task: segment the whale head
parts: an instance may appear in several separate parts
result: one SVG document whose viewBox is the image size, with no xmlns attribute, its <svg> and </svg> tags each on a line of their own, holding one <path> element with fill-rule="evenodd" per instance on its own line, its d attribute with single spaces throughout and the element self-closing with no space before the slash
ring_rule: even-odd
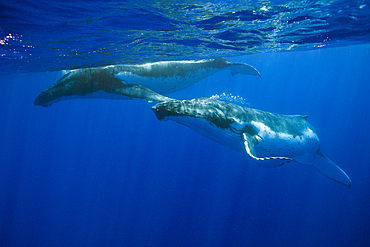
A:
<svg viewBox="0 0 370 247">
<path fill-rule="evenodd" d="M 206 98 L 199 98 L 201 99 L 185 100 L 175 100 L 164 102 L 157 104 L 152 107 L 153 112 L 156 114 L 158 120 L 162 120 L 166 121 L 170 119 L 178 122 L 178 120 L 184 118 L 199 119 L 203 119 L 207 121 L 212 125 L 218 128 L 224 129 L 229 128 L 231 123 L 236 122 L 225 114 L 224 108 L 228 106 L 228 103 L 214 100 Z"/>
<path fill-rule="evenodd" d="M 66 74 L 54 84 L 47 89 L 42 92 L 36 97 L 34 101 L 34 105 L 46 107 L 50 105 L 59 101 L 64 100 L 83 97 L 91 95 L 97 92 L 102 91 L 108 92 L 111 88 L 118 88 L 122 85 L 121 81 L 117 79 L 107 71 L 93 68 L 94 69 L 80 69 L 74 70 Z"/>
</svg>

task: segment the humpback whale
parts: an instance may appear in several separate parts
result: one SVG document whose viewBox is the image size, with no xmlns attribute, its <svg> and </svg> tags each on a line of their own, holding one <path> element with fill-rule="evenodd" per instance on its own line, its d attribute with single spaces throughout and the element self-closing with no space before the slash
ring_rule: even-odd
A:
<svg viewBox="0 0 370 247">
<path fill-rule="evenodd" d="M 62 80 L 48 88 L 48 89 L 40 93 L 34 100 L 34 105 L 46 107 L 58 101 L 77 98 L 100 98 L 123 99 L 144 99 L 150 102 L 157 102 L 168 101 L 170 99 L 140 85 L 132 84 L 123 84 L 117 80 L 113 80 L 105 81 L 99 80 L 99 83 L 95 83 L 95 79 L 92 77 L 87 81 L 83 81 L 76 79 L 66 81 Z M 101 74 L 94 73 L 94 76 L 100 77 Z M 100 72 L 104 75 L 105 71 Z"/>
<path fill-rule="evenodd" d="M 174 61 L 166 61 L 142 64 L 140 65 L 113 65 L 102 67 L 78 69 L 69 71 L 59 80 L 53 85 L 38 95 L 33 104 L 45 107 L 62 100 L 77 98 L 104 98 L 129 99 L 123 89 L 129 89 L 124 85 L 140 85 L 158 93 L 158 95 L 173 93 L 182 90 L 195 84 L 203 79 L 216 73 L 221 70 L 229 70 L 233 76 L 239 74 L 261 76 L 255 68 L 247 64 L 241 63 L 234 63 L 224 58 L 215 58 L 217 59 Z"/>
<path fill-rule="evenodd" d="M 314 167 L 321 173 L 329 178 L 350 188 L 351 188 L 351 181 L 347 174 L 339 167 L 325 156 L 320 150 L 320 144 L 319 139 L 314 129 L 307 121 L 308 116 L 294 115 L 282 115 L 245 107 L 222 101 L 215 100 L 207 98 L 201 98 L 189 100 L 176 100 L 164 101 L 153 106 L 152 109 L 158 120 L 172 120 L 188 127 L 208 138 L 235 150 L 246 154 L 250 160 L 255 161 L 258 165 L 266 167 L 274 167 L 282 165 L 286 163 L 295 163 Z"/>
</svg>

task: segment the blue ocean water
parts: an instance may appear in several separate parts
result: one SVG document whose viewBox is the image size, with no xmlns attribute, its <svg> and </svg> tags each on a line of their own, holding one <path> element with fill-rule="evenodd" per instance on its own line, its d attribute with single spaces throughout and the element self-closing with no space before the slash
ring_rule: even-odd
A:
<svg viewBox="0 0 370 247">
<path fill-rule="evenodd" d="M 240 1 L 206 2 L 180 2 L 155 1 L 112 3 L 97 1 L 64 2 L 60 1 L 1 2 L 0 117 L 0 246 L 370 246 L 370 186 L 369 105 L 370 85 L 369 5 L 368 1 L 244 2 Z M 311 167 L 288 165 L 268 169 L 246 162 L 246 156 L 212 141 L 177 123 L 158 121 L 146 101 L 92 100 L 81 99 L 63 101 L 46 108 L 33 106 L 34 97 L 61 78 L 61 70 L 119 63 L 140 63 L 150 61 L 211 57 L 226 56 L 233 62 L 244 62 L 258 69 L 263 78 L 239 75 L 233 77 L 226 71 L 221 71 L 193 86 L 170 96 L 180 99 L 207 97 L 224 93 L 243 97 L 249 107 L 276 113 L 308 115 L 320 138 L 322 152 L 348 173 L 353 183 L 351 190 L 327 178 Z M 293 20 L 283 25 L 274 25 L 279 18 Z M 300 40 L 300 44 L 292 46 L 294 40 Z"/>
</svg>

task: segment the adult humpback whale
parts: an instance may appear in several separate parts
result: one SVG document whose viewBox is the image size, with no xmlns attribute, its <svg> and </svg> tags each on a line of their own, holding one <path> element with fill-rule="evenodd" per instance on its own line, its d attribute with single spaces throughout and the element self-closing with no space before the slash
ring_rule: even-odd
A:
<svg viewBox="0 0 370 247">
<path fill-rule="evenodd" d="M 322 174 L 337 182 L 342 183 L 351 189 L 351 180 L 345 172 L 321 153 L 319 139 L 313 128 L 307 121 L 307 116 L 276 114 L 237 105 L 207 98 L 201 98 L 190 100 L 172 100 L 159 103 L 153 106 L 152 109 L 159 120 L 173 120 L 190 128 L 208 138 L 240 152 L 247 154 L 250 159 L 265 167 L 276 167 L 290 162 L 304 165 L 313 166 Z"/>
<path fill-rule="evenodd" d="M 35 105 L 44 106 L 49 106 L 57 101 L 75 98 L 105 98 L 128 99 L 122 89 L 128 84 L 137 84 L 143 86 L 160 94 L 167 94 L 179 91 L 195 84 L 201 80 L 218 72 L 226 69 L 230 70 L 232 75 L 238 74 L 253 75 L 261 77 L 258 71 L 253 67 L 247 64 L 241 63 L 233 63 L 224 58 L 216 58 L 216 59 L 181 61 L 167 61 L 143 64 L 141 65 L 114 65 L 103 67 L 79 69 L 73 70 L 64 75 L 59 81 L 38 95 L 34 102 Z"/>
</svg>

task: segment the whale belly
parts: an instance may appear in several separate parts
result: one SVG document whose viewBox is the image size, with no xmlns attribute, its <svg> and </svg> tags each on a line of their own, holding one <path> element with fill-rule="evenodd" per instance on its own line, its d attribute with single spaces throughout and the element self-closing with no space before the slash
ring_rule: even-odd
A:
<svg viewBox="0 0 370 247">
<path fill-rule="evenodd" d="M 221 144 L 232 149 L 245 154 L 245 148 L 240 136 L 240 135 L 230 131 L 229 129 L 222 129 L 214 126 L 207 120 L 201 118 L 197 118 L 185 116 L 170 116 L 165 118 L 167 120 L 171 120 L 186 126 L 209 139 Z"/>
</svg>

